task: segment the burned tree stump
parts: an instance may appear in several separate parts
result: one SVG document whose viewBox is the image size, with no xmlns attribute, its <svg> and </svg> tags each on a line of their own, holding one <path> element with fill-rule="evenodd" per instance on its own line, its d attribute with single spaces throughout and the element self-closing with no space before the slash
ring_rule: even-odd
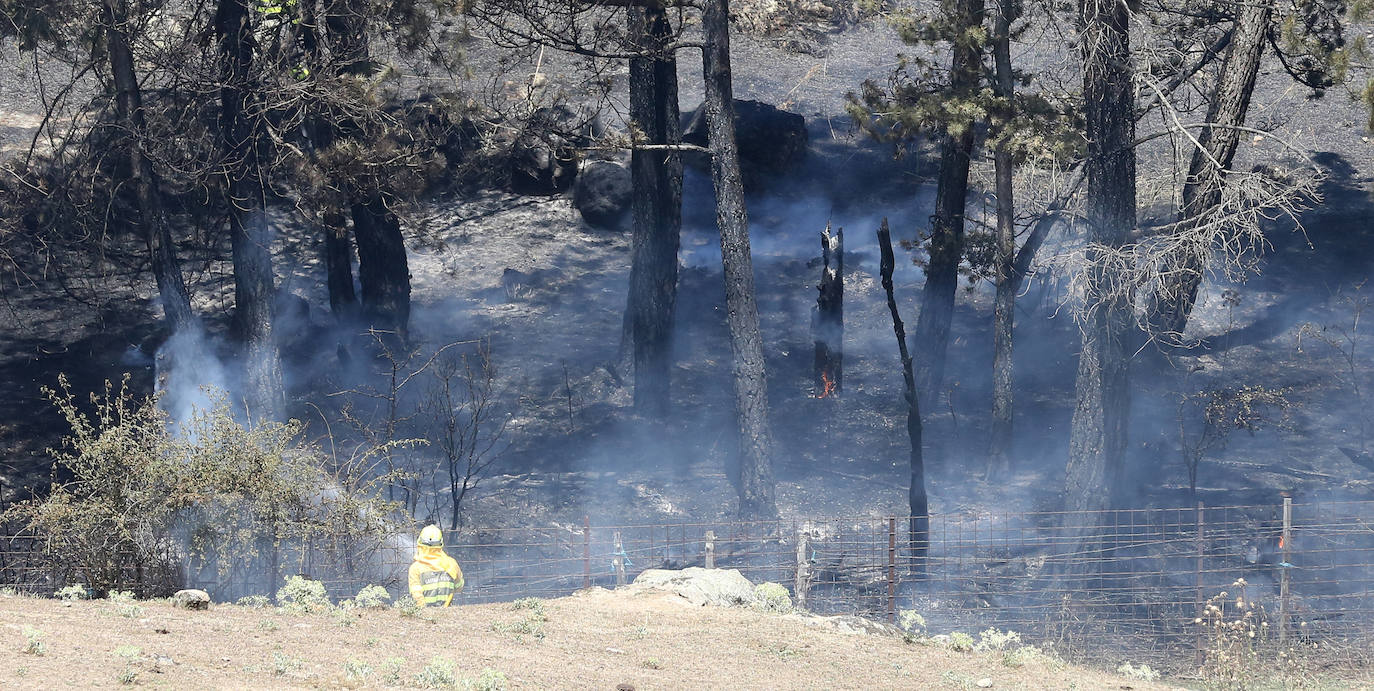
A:
<svg viewBox="0 0 1374 691">
<path fill-rule="evenodd" d="M 814 362 L 815 396 L 820 399 L 841 393 L 843 378 L 842 358 L 843 352 L 843 302 L 844 286 L 843 263 L 843 228 L 838 229 L 833 236 L 828 223 L 821 236 L 823 270 L 818 289 L 819 293 L 813 314 L 812 329 L 815 348 Z"/>
</svg>

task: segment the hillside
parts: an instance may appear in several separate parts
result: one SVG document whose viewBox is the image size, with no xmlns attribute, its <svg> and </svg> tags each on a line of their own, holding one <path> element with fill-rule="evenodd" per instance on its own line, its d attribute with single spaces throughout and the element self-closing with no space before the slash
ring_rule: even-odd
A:
<svg viewBox="0 0 1374 691">
<path fill-rule="evenodd" d="M 486 669 L 501 673 L 508 688 L 760 689 L 893 689 L 978 688 L 978 681 L 991 680 L 991 688 L 1163 689 L 1174 688 L 1065 664 L 1037 662 L 1011 668 L 999 652 L 956 652 L 937 645 L 910 644 L 897 637 L 844 632 L 808 623 L 798 616 L 770 614 L 749 609 L 694 606 L 675 594 L 660 592 L 616 592 L 594 589 L 542 603 L 543 622 L 534 610 L 506 604 L 467 606 L 406 616 L 395 609 L 355 611 L 351 614 L 284 614 L 274 610 L 219 604 L 206 613 L 174 609 L 165 602 L 64 601 L 0 595 L 0 686 L 33 687 L 134 685 L 175 688 L 347 688 L 476 682 Z M 43 655 L 22 654 L 33 631 L 42 642 Z M 452 681 L 439 672 L 452 662 Z"/>
</svg>

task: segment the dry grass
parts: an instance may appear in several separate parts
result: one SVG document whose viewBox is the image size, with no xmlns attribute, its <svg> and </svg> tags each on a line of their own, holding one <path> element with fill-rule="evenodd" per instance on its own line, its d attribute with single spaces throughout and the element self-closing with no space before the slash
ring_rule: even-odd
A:
<svg viewBox="0 0 1374 691">
<path fill-rule="evenodd" d="M 543 603 L 542 637 L 521 632 L 517 624 L 536 610 L 504 604 L 471 606 L 407 617 L 394 610 L 354 612 L 346 625 L 338 615 L 280 615 L 273 610 L 221 605 L 206 613 L 175 610 L 163 603 L 143 603 L 142 618 L 124 617 L 114 602 L 68 602 L 22 597 L 0 597 L 0 686 L 30 687 L 147 685 L 186 688 L 411 686 L 475 681 L 486 668 L 502 673 L 509 688 L 613 688 L 624 683 L 639 689 L 800 688 L 973 688 L 978 680 L 991 679 L 994 688 L 1163 689 L 1170 687 L 1066 665 L 1005 666 L 1001 654 L 961 653 L 886 637 L 846 634 L 807 624 L 798 619 L 748 610 L 695 607 L 670 594 L 625 595 L 596 590 Z M 46 647 L 42 656 L 23 653 L 26 629 L 41 632 Z"/>
</svg>

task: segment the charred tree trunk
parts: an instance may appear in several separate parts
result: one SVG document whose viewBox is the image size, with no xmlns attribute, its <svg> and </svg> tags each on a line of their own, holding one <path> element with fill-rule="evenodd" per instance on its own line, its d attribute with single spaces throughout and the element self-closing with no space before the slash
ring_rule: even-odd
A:
<svg viewBox="0 0 1374 691">
<path fill-rule="evenodd" d="M 350 322 L 358 317 L 359 307 L 353 276 L 353 248 L 348 225 L 344 216 L 335 210 L 328 210 L 322 216 L 322 231 L 324 235 L 324 248 L 328 293 L 331 311 L 339 322 Z"/>
<path fill-rule="evenodd" d="M 626 324 L 633 347 L 635 408 L 651 418 L 666 419 L 670 408 L 673 323 L 677 293 L 681 214 L 682 162 L 676 152 L 635 150 L 631 153 L 633 231 L 632 242 L 632 265 Z M 632 124 L 648 144 L 669 145 L 680 143 L 681 133 L 675 55 L 665 50 L 672 32 L 663 7 L 630 8 L 630 30 L 641 39 L 639 46 L 646 56 L 630 59 L 630 112 Z"/>
<path fill-rule="evenodd" d="M 345 215 L 339 208 L 324 208 L 320 214 L 320 230 L 323 236 L 323 258 L 326 269 L 326 282 L 331 310 L 338 322 L 352 322 L 358 315 L 358 300 L 353 281 L 353 252 L 350 232 Z M 317 79 L 327 73 L 323 50 L 322 33 L 331 17 L 328 11 L 322 18 L 317 12 L 318 8 L 313 2 L 303 4 L 301 38 L 312 74 Z M 317 156 L 332 147 L 338 135 L 336 123 L 324 113 L 317 113 L 307 120 L 308 143 L 312 154 Z M 335 44 L 335 52 L 349 48 L 347 23 L 340 27 L 338 19 L 334 19 L 334 29 L 346 33 L 331 37 Z M 327 9 L 334 9 L 337 4 L 330 4 Z"/>
<path fill-rule="evenodd" d="M 958 268 L 964 253 L 965 212 L 971 156 L 974 142 L 974 128 L 966 127 L 957 133 L 948 133 L 943 136 L 935 206 L 922 301 L 915 332 L 916 347 L 923 355 L 917 373 L 919 388 L 927 398 L 937 395 L 943 380 L 946 355 L 958 281 Z M 961 35 L 980 26 L 984 10 L 983 0 L 947 0 L 953 2 L 952 19 L 962 37 L 954 41 L 949 89 L 955 95 L 971 94 L 978 87 L 981 70 L 981 57 L 978 43 Z"/>
<path fill-rule="evenodd" d="M 1082 343 L 1076 383 L 1076 404 L 1072 420 L 1066 484 L 1066 510 L 1073 512 L 1101 511 L 1111 505 L 1124 459 L 1129 405 L 1127 340 L 1132 322 L 1132 296 L 1125 270 L 1111 252 L 1127 243 L 1136 223 L 1136 186 L 1134 142 L 1134 112 L 1131 59 L 1128 36 L 1129 13 L 1126 4 L 1112 0 L 1080 0 L 1087 151 L 1085 165 L 1087 238 L 1099 248 L 1088 253 L 1085 317 L 1081 327 Z M 1084 541 L 1094 539 L 1088 532 L 1095 519 L 1090 513 L 1066 514 L 1067 529 Z"/>
<path fill-rule="evenodd" d="M 140 88 L 127 31 L 128 13 L 127 0 L 104 0 L 102 7 L 111 72 L 115 85 L 117 118 L 126 132 L 130 171 L 137 203 L 140 228 L 147 247 L 165 318 L 173 332 L 192 326 L 195 320 L 188 289 L 184 281 L 167 217 L 160 196 L 158 180 L 151 161 L 144 151 L 148 133 Z"/>
<path fill-rule="evenodd" d="M 1206 122 L 1213 126 L 1202 129 L 1198 136 L 1199 148 L 1194 150 L 1184 188 L 1179 219 L 1182 233 L 1194 232 L 1222 202 L 1225 175 L 1233 160 L 1240 138 L 1240 131 L 1234 128 L 1244 124 L 1256 80 L 1271 17 L 1271 4 L 1262 1 L 1252 4 L 1240 4 L 1231 42 L 1209 109 Z M 1151 334 L 1171 344 L 1180 344 L 1204 274 L 1211 247 L 1193 243 L 1183 256 L 1170 258 L 1171 268 L 1153 294 L 1149 306 L 1148 321 Z"/>
<path fill-rule="evenodd" d="M 1014 163 L 1005 132 L 994 150 L 997 217 L 995 254 L 996 272 L 996 290 L 994 319 L 993 399 L 989 454 L 989 477 L 1005 473 L 1010 467 L 1009 455 L 1013 425 L 1013 334 L 1015 301 L 1016 243 L 1013 188 Z M 999 118 L 1001 128 L 1007 127 L 1014 116 L 1014 79 L 1010 55 L 1010 27 L 1017 11 L 1015 0 L 1000 0 L 994 31 L 993 48 L 995 67 L 995 89 L 997 98 L 1005 104 Z"/>
<path fill-rule="evenodd" d="M 904 325 L 896 302 L 892 277 L 895 263 L 887 221 L 884 217 L 878 233 L 880 252 L 880 272 L 882 285 L 885 291 L 902 364 L 904 381 L 904 399 L 907 404 L 906 428 L 910 446 L 910 480 L 908 496 L 910 518 L 908 539 L 913 573 L 925 574 L 929 540 L 929 515 L 923 459 L 922 425 L 912 360 L 907 347 Z"/>
<path fill-rule="evenodd" d="M 260 170 L 258 138 L 248 112 L 253 96 L 252 71 L 255 46 L 250 18 L 250 0 L 220 0 L 215 17 L 224 81 L 221 91 L 220 125 L 228 199 L 229 221 L 235 281 L 236 327 L 246 345 L 245 396 L 251 418 L 262 420 L 279 420 L 284 413 L 285 399 L 279 352 L 272 334 L 275 290 L 271 250 L 271 230 L 267 219 L 265 189 Z"/>
<path fill-rule="evenodd" d="M 703 67 L 706 95 L 704 103 L 720 237 L 740 442 L 740 465 L 738 490 L 741 514 L 748 516 L 776 516 L 772 463 L 773 441 L 769 422 L 766 376 L 751 257 L 749 231 L 735 131 L 728 30 L 728 0 L 705 0 L 702 18 L 703 43 Z"/>
<path fill-rule="evenodd" d="M 828 223 L 821 237 L 823 270 L 818 289 L 819 293 L 812 326 L 814 346 L 814 380 L 816 398 L 824 398 L 839 394 L 843 387 L 843 341 L 844 331 L 843 308 L 844 286 L 843 251 L 843 228 L 839 228 L 833 237 Z"/>
<path fill-rule="evenodd" d="M 354 200 L 352 210 L 359 260 L 359 278 L 362 290 L 362 308 L 364 316 L 374 329 L 393 333 L 402 342 L 406 341 L 410 308 L 410 276 L 406 251 L 398 219 L 388 206 L 388 201 L 384 193 L 375 191 L 363 199 Z"/>
</svg>

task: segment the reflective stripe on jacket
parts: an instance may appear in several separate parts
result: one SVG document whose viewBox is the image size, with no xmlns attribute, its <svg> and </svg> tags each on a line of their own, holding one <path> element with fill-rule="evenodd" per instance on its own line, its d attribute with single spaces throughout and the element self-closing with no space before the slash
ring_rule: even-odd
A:
<svg viewBox="0 0 1374 691">
<path fill-rule="evenodd" d="M 464 585 L 463 575 L 455 560 L 445 554 L 441 547 L 418 546 L 416 553 L 415 560 L 409 567 L 408 582 L 410 594 L 417 604 L 423 607 L 431 606 L 448 607 L 454 594 L 462 589 Z"/>
</svg>

